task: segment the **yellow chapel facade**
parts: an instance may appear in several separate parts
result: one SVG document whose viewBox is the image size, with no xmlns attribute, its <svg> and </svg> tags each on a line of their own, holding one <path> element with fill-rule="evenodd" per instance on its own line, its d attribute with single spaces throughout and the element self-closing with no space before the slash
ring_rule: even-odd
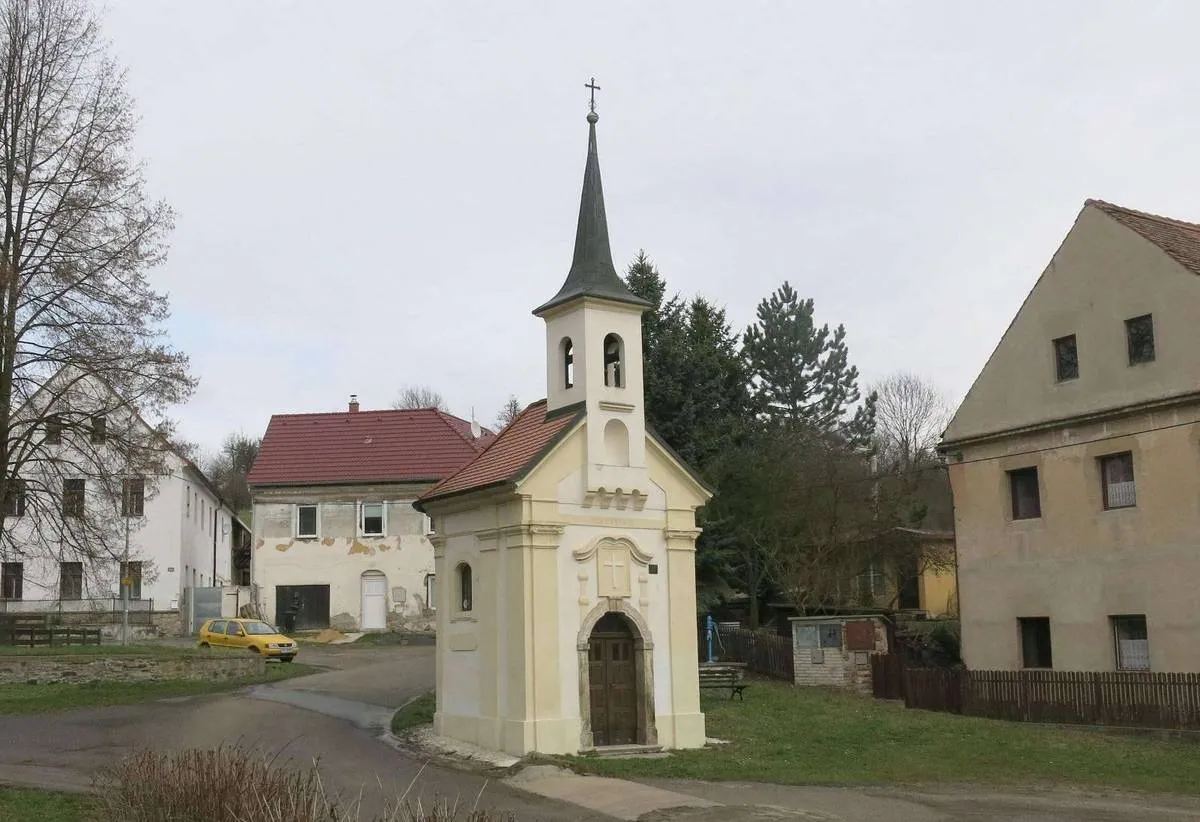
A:
<svg viewBox="0 0 1200 822">
<path fill-rule="evenodd" d="M 594 112 L 589 115 L 589 142 L 573 264 L 560 292 L 533 312 L 545 321 L 547 398 L 528 407 L 471 463 L 430 490 L 416 505 L 432 518 L 437 580 L 437 703 L 434 723 L 437 734 L 512 754 L 570 754 L 613 746 L 692 748 L 705 745 L 705 725 L 699 699 L 695 571 L 696 511 L 712 494 L 646 425 L 643 409 L 641 315 L 648 305 L 625 287 L 612 264 L 600 177 Z"/>
</svg>

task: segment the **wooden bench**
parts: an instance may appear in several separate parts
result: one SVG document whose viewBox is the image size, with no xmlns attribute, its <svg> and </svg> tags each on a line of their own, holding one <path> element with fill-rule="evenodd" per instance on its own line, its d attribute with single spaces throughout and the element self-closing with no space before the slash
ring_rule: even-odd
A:
<svg viewBox="0 0 1200 822">
<path fill-rule="evenodd" d="M 699 669 L 699 688 L 704 689 L 729 689 L 731 701 L 736 694 L 740 701 L 744 701 L 743 691 L 749 686 L 744 681 L 744 670 L 742 666 L 720 665 L 702 665 Z"/>
</svg>

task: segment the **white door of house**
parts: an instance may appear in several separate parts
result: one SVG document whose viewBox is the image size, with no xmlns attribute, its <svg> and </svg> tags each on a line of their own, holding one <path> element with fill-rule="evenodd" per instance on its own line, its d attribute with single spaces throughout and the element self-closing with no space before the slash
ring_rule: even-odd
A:
<svg viewBox="0 0 1200 822">
<path fill-rule="evenodd" d="M 386 629 L 387 611 L 387 578 L 383 573 L 376 571 L 368 571 L 361 576 L 361 629 L 365 631 Z"/>
</svg>

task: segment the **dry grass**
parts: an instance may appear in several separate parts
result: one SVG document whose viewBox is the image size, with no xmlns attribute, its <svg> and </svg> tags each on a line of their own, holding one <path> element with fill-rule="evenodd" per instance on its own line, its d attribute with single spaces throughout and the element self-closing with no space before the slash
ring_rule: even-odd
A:
<svg viewBox="0 0 1200 822">
<path fill-rule="evenodd" d="M 429 809 L 409 797 L 420 774 L 404 793 L 391 802 L 383 815 L 369 819 L 362 816 L 359 801 L 345 803 L 327 793 L 316 764 L 306 769 L 293 769 L 271 757 L 238 747 L 223 747 L 213 750 L 190 750 L 174 754 L 142 752 L 103 773 L 97 780 L 100 809 L 98 819 L 126 822 L 507 822 L 512 816 L 500 816 L 478 807 L 479 796 L 471 806 L 439 799 Z"/>
</svg>

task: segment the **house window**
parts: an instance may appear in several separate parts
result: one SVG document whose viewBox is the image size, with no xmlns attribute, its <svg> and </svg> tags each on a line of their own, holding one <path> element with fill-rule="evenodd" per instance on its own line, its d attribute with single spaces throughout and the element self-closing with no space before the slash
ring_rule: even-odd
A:
<svg viewBox="0 0 1200 822">
<path fill-rule="evenodd" d="M 0 568 L 0 598 L 8 600 L 21 600 L 23 596 L 23 562 L 4 562 Z"/>
<path fill-rule="evenodd" d="M 840 649 L 842 645 L 842 625 L 838 623 L 818 623 L 814 624 L 803 624 L 795 627 L 793 635 L 794 647 L 811 649 L 822 648 L 831 648 Z"/>
<path fill-rule="evenodd" d="M 1052 668 L 1050 621 L 1048 617 L 1018 618 L 1022 650 L 1022 663 L 1024 668 Z"/>
<path fill-rule="evenodd" d="M 7 483 L 7 487 L 4 502 L 4 516 L 9 517 L 19 517 L 25 515 L 26 501 L 26 490 L 24 480 L 19 478 L 10 478 Z"/>
<path fill-rule="evenodd" d="M 1116 668 L 1122 670 L 1149 671 L 1150 667 L 1146 618 L 1142 614 L 1110 617 L 1114 637 Z"/>
<path fill-rule="evenodd" d="M 142 596 L 142 561 L 130 561 L 127 566 L 123 561 L 119 565 L 120 584 L 122 588 L 129 586 L 129 600 L 140 600 Z"/>
<path fill-rule="evenodd" d="M 95 444 L 105 443 L 106 438 L 106 417 L 102 415 L 93 415 L 90 421 L 90 441 Z"/>
<path fill-rule="evenodd" d="M 436 574 L 427 574 L 425 578 L 425 587 L 426 609 L 431 610 L 436 609 Z"/>
<path fill-rule="evenodd" d="M 185 492 L 185 511 L 186 517 L 190 519 L 191 515 L 192 494 L 189 488 Z"/>
<path fill-rule="evenodd" d="M 360 521 L 360 533 L 364 536 L 384 536 L 384 504 L 380 502 L 365 502 L 361 504 Z"/>
<path fill-rule="evenodd" d="M 1079 375 L 1079 369 L 1077 345 L 1075 334 L 1053 340 L 1056 366 L 1056 377 L 1059 382 L 1076 379 Z"/>
<path fill-rule="evenodd" d="M 122 499 L 122 517 L 144 517 L 145 489 L 145 478 L 137 478 L 123 478 Z"/>
<path fill-rule="evenodd" d="M 1034 467 L 1029 467 L 1008 472 L 1010 484 L 1012 515 L 1013 520 L 1041 517 L 1040 500 L 1038 482 L 1038 469 Z"/>
<path fill-rule="evenodd" d="M 84 516 L 85 496 L 85 479 L 65 479 L 63 483 L 62 510 L 63 517 L 80 517 Z"/>
<path fill-rule="evenodd" d="M 83 588 L 83 567 L 81 562 L 60 562 L 59 596 L 61 600 L 82 600 Z"/>
<path fill-rule="evenodd" d="M 45 428 L 44 443 L 56 445 L 61 444 L 64 426 L 62 418 L 58 415 L 50 415 L 45 420 Z"/>
<path fill-rule="evenodd" d="M 574 369 L 573 346 L 572 342 L 570 338 L 564 338 L 561 343 L 563 370 L 564 389 L 569 389 L 573 387 L 574 383 Z"/>
<path fill-rule="evenodd" d="M 1133 469 L 1133 458 L 1130 452 L 1100 457 L 1100 469 L 1103 493 L 1104 509 L 1132 507 L 1136 505 L 1136 492 Z"/>
<path fill-rule="evenodd" d="M 461 612 L 471 612 L 473 605 L 473 596 L 472 573 L 471 567 L 467 563 L 462 563 L 457 566 L 458 599 Z"/>
<path fill-rule="evenodd" d="M 865 598 L 875 598 L 883 595 L 885 591 L 885 577 L 881 566 L 877 561 L 872 560 L 865 571 L 859 575 L 858 582 L 861 596 Z"/>
<path fill-rule="evenodd" d="M 1149 314 L 1125 320 L 1129 363 L 1133 365 L 1155 361 L 1155 347 L 1152 315 Z"/>
<path fill-rule="evenodd" d="M 296 510 L 296 518 L 295 533 L 297 538 L 316 538 L 318 534 L 318 505 L 297 505 Z"/>
<path fill-rule="evenodd" d="M 604 381 L 606 386 L 615 387 L 624 387 L 623 342 L 618 335 L 609 333 L 605 338 L 603 347 L 604 355 Z"/>
</svg>

